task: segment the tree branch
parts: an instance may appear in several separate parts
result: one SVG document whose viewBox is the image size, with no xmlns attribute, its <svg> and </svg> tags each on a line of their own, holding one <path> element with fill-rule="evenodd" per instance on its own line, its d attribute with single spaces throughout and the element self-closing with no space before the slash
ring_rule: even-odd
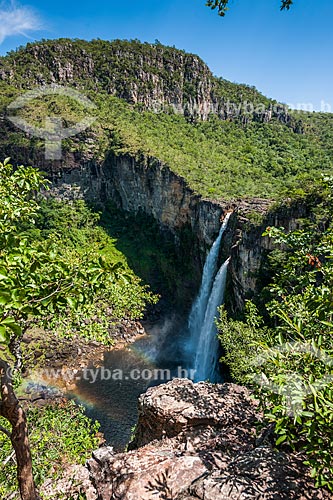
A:
<svg viewBox="0 0 333 500">
<path fill-rule="evenodd" d="M 0 425 L 0 432 L 4 433 L 10 440 L 11 437 L 11 435 L 10 431 L 7 430 L 7 429 Z"/>
<path fill-rule="evenodd" d="M 46 297 L 42 297 L 39 299 L 33 299 L 29 301 L 29 304 L 35 303 L 39 303 L 43 301 L 53 297 L 55 295 L 61 292 L 62 294 L 65 290 L 66 291 L 73 287 L 75 283 L 73 282 L 70 283 L 63 288 L 60 287 L 60 286 Z M 61 281 L 60 279 L 59 282 Z M 61 280 L 64 281 L 66 280 Z"/>
<path fill-rule="evenodd" d="M 226 13 L 228 10 L 229 0 L 207 0 L 206 5 L 212 9 L 217 9 L 220 16 L 224 17 Z M 289 10 L 293 4 L 294 0 L 281 0 L 281 5 L 280 9 L 283 10 Z"/>
</svg>

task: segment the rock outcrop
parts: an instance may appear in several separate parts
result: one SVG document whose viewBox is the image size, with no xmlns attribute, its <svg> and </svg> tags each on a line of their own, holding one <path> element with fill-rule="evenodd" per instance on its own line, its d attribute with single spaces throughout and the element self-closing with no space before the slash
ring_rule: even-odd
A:
<svg viewBox="0 0 333 500">
<path fill-rule="evenodd" d="M 53 479 L 46 480 L 40 489 L 40 493 L 42 496 L 43 500 L 58 500 L 70 499 L 77 500 L 80 498 L 85 498 L 85 500 L 97 500 L 97 493 L 93 485 L 90 480 L 89 473 L 86 467 L 79 465 L 74 465 L 70 466 L 66 466 L 61 479 L 57 481 Z"/>
<path fill-rule="evenodd" d="M 137 40 L 116 40 L 112 41 L 94 40 L 90 42 L 82 40 L 59 39 L 32 43 L 0 59 L 0 79 L 14 86 L 25 88 L 50 84 L 70 85 L 83 90 L 102 91 L 156 112 L 172 110 L 186 116 L 189 120 L 208 119 L 210 114 L 215 114 L 221 119 L 236 120 L 246 123 L 251 120 L 266 122 L 276 119 L 290 126 L 297 132 L 297 125 L 285 106 L 263 96 L 254 87 L 239 85 L 214 77 L 207 65 L 198 56 L 160 44 L 141 43 Z"/>
<path fill-rule="evenodd" d="M 333 498 L 325 491 L 315 489 L 301 455 L 275 451 L 264 432 L 258 440 L 255 431 L 256 424 L 261 418 L 256 402 L 246 389 L 232 384 L 212 385 L 205 383 L 194 384 L 190 381 L 177 379 L 167 384 L 149 389 L 139 400 L 139 420 L 134 439 L 128 453 L 114 454 L 112 448 L 102 448 L 96 451 L 88 464 L 91 480 L 96 488 L 98 500 L 120 499 L 125 500 L 248 500 L 299 500 Z"/>
<path fill-rule="evenodd" d="M 301 220 L 310 216 L 311 208 L 303 201 L 291 201 L 274 208 L 269 200 L 253 200 L 249 202 L 240 201 L 237 205 L 237 215 L 233 230 L 233 241 L 231 251 L 231 259 L 229 268 L 228 291 L 228 307 L 233 310 L 242 310 L 246 299 L 253 299 L 267 283 L 267 277 L 270 281 L 270 276 L 265 276 L 267 272 L 267 256 L 276 246 L 270 238 L 262 235 L 268 226 L 283 227 L 289 232 L 299 228 Z M 253 216 L 260 220 L 256 222 L 250 222 Z"/>
</svg>

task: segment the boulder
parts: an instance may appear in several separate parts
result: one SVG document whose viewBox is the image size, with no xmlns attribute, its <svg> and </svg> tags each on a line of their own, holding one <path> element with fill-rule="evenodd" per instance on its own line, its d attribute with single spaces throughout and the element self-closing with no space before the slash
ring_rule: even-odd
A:
<svg viewBox="0 0 333 500">
<path fill-rule="evenodd" d="M 127 453 L 115 454 L 111 448 L 100 448 L 88 463 L 90 478 L 96 489 L 99 500 L 243 500 L 319 500 L 333 498 L 330 493 L 315 488 L 301 454 L 281 452 L 276 451 L 268 437 L 270 433 L 265 431 L 258 440 L 255 430 L 256 423 L 261 420 L 258 404 L 247 389 L 231 384 L 214 385 L 207 383 L 195 384 L 189 380 L 179 379 L 150 389 L 139 398 L 139 419 L 134 439 Z"/>
<path fill-rule="evenodd" d="M 207 433 L 213 436 L 227 435 L 228 447 L 245 446 L 254 440 L 255 432 L 255 424 L 260 418 L 256 401 L 250 397 L 249 392 L 243 387 L 231 384 L 214 385 L 202 382 L 195 384 L 191 381 L 186 379 L 176 379 L 168 383 L 148 389 L 139 399 L 138 407 L 139 411 L 139 417 L 134 439 L 130 445 L 130 449 L 141 447 L 157 439 L 170 438 L 180 435 L 193 439 L 195 435 L 200 442 L 203 434 L 207 437 Z"/>
</svg>

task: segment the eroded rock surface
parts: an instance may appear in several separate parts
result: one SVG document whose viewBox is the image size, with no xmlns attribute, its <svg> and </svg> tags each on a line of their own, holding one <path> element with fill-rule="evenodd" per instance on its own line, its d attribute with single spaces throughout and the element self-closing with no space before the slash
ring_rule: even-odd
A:
<svg viewBox="0 0 333 500">
<path fill-rule="evenodd" d="M 88 469 L 81 465 L 72 465 L 65 468 L 62 479 L 55 481 L 51 479 L 46 481 L 42 486 L 40 490 L 43 500 L 66 500 L 64 499 L 78 500 L 83 497 L 81 495 L 85 495 L 86 500 L 97 500 L 97 493 L 93 485 L 90 480 Z"/>
<path fill-rule="evenodd" d="M 221 432 L 228 435 L 228 446 L 233 447 L 235 441 L 237 444 L 242 441 L 245 445 L 253 439 L 255 431 L 254 425 L 257 419 L 257 403 L 249 397 L 248 391 L 244 388 L 233 384 L 213 385 L 201 382 L 195 385 L 189 380 L 177 379 L 170 383 L 151 388 L 139 399 L 139 421 L 131 448 L 141 447 L 157 439 L 170 438 L 183 436 L 195 442 L 203 434 L 207 437 L 207 433 L 213 437 L 218 436 Z M 246 420 L 247 428 L 243 425 Z"/>
<path fill-rule="evenodd" d="M 88 464 L 91 479 L 96 489 L 99 500 L 198 500 L 250 499 L 267 500 L 296 500 L 333 498 L 330 494 L 315 489 L 307 469 L 303 464 L 304 456 L 275 451 L 268 439 L 256 439 L 255 424 L 261 417 L 257 404 L 246 389 L 232 384 L 214 385 L 203 383 L 193 384 L 190 380 L 177 380 L 148 390 L 139 400 L 139 420 L 134 440 L 128 453 L 114 454 L 112 448 L 102 448 L 96 451 Z"/>
</svg>

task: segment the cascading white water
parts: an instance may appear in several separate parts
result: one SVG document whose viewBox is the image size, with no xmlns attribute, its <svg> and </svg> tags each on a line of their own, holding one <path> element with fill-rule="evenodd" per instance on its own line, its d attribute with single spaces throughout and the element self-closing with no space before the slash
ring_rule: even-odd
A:
<svg viewBox="0 0 333 500">
<path fill-rule="evenodd" d="M 204 267 L 201 285 L 199 293 L 192 307 L 188 322 L 188 328 L 190 333 L 189 346 L 189 353 L 190 357 L 195 359 L 196 381 L 200 380 L 204 380 L 209 377 L 202 367 L 203 357 L 201 361 L 200 356 L 207 354 L 208 360 L 212 358 L 212 354 L 208 352 L 206 353 L 199 351 L 199 344 L 201 349 L 211 349 L 215 348 L 208 343 L 209 331 L 214 341 L 216 338 L 216 334 L 214 319 L 217 313 L 217 308 L 222 302 L 224 294 L 225 282 L 227 270 L 227 263 L 225 270 L 225 277 L 222 271 L 223 265 L 216 276 L 218 257 L 222 238 L 227 226 L 231 214 L 229 212 L 224 220 L 217 238 L 213 244 L 207 257 Z M 214 307 L 213 301 L 221 297 L 221 302 Z M 212 314 L 208 314 L 208 310 L 212 311 Z M 221 285 L 221 290 L 216 289 Z M 208 370 L 207 365 L 205 370 Z"/>
<path fill-rule="evenodd" d="M 218 307 L 223 303 L 224 299 L 227 273 L 229 261 L 231 259 L 227 259 L 221 267 L 216 276 L 208 302 L 205 314 L 204 320 L 196 350 L 195 363 L 194 361 L 195 379 L 196 382 L 205 380 L 209 380 L 211 382 L 216 382 L 216 377 L 218 358 L 219 342 L 217 336 L 217 329 L 215 323 L 215 319 L 218 315 Z"/>
<path fill-rule="evenodd" d="M 221 241 L 228 224 L 231 213 L 228 213 L 225 218 L 221 227 L 217 238 L 213 244 L 207 257 L 204 266 L 201 285 L 199 293 L 193 304 L 189 317 L 188 324 L 190 335 L 190 347 L 195 352 L 199 340 L 205 317 L 206 310 L 214 279 L 217 269 L 217 264 Z"/>
</svg>

